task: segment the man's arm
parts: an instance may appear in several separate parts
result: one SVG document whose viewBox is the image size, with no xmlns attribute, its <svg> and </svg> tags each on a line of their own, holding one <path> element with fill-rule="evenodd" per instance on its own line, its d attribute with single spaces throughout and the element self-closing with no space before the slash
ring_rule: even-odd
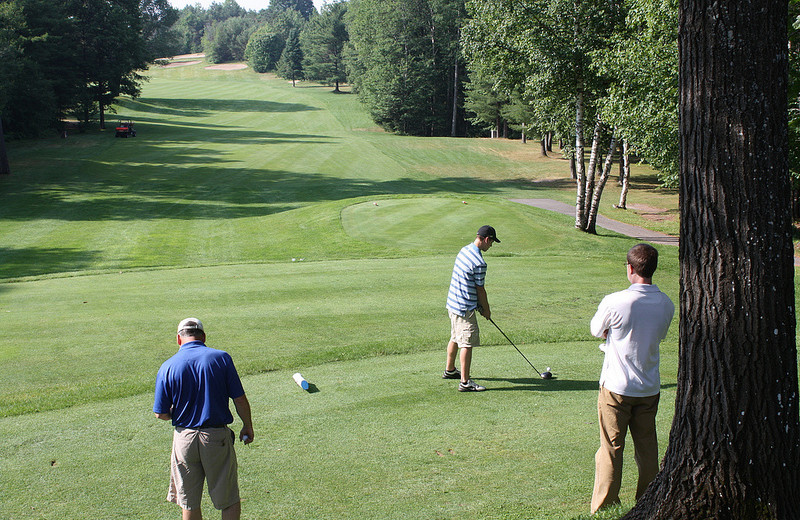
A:
<svg viewBox="0 0 800 520">
<path fill-rule="evenodd" d="M 590 323 L 590 330 L 593 336 L 604 339 L 607 338 L 610 327 L 610 313 L 603 303 L 605 302 L 601 302 L 596 313 L 593 317 Z"/>
<path fill-rule="evenodd" d="M 248 444 L 253 441 L 254 437 L 251 414 L 251 408 L 248 400 L 245 394 L 233 400 L 236 411 L 243 423 L 243 426 L 240 432 L 239 438 L 246 444 Z"/>
<path fill-rule="evenodd" d="M 486 292 L 485 287 L 476 285 L 476 289 L 478 300 L 478 310 L 485 318 L 490 319 L 491 313 Z"/>
<path fill-rule="evenodd" d="M 167 421 L 167 420 L 171 420 L 171 418 L 172 418 L 170 413 L 155 413 L 156 418 Z"/>
</svg>

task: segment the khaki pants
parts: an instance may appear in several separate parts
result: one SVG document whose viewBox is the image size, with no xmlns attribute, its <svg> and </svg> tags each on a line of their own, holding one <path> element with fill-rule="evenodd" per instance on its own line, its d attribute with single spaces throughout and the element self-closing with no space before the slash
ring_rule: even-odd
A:
<svg viewBox="0 0 800 520">
<path fill-rule="evenodd" d="M 627 432 L 629 428 L 634 443 L 635 457 L 639 472 L 636 499 L 642 495 L 659 470 L 657 437 L 655 425 L 655 420 L 660 394 L 646 397 L 631 397 L 619 395 L 601 387 L 598 398 L 598 412 L 600 431 L 600 446 L 595 457 L 596 467 L 595 480 L 591 506 L 592 513 L 605 506 L 620 503 L 619 493 L 622 479 L 623 453 Z"/>
<path fill-rule="evenodd" d="M 167 500 L 175 503 L 186 510 L 195 510 L 200 508 L 204 482 L 207 481 L 209 494 L 216 509 L 223 510 L 239 502 L 238 468 L 234 446 L 234 433 L 227 427 L 200 429 L 192 429 L 176 427 L 173 436 L 173 444 L 171 460 L 171 477 Z"/>
</svg>

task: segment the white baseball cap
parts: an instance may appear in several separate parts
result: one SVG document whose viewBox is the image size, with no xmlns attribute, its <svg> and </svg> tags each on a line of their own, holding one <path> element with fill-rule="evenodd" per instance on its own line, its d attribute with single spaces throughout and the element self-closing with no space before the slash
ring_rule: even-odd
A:
<svg viewBox="0 0 800 520">
<path fill-rule="evenodd" d="M 204 331 L 203 324 L 199 319 L 195 318 L 186 318 L 179 323 L 177 330 L 179 334 L 182 330 L 193 331 Z"/>
</svg>

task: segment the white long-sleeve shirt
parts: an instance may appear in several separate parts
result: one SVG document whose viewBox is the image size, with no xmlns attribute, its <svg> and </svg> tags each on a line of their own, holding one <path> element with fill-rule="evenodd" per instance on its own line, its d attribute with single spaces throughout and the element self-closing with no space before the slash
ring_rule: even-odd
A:
<svg viewBox="0 0 800 520">
<path fill-rule="evenodd" d="M 600 379 L 600 386 L 620 395 L 635 397 L 644 397 L 656 395 L 660 392 L 659 345 L 666 335 L 674 314 L 674 305 L 667 295 L 660 291 L 656 285 L 644 284 L 632 284 L 628 289 L 611 294 L 603 298 L 594 317 L 591 321 L 591 332 L 594 336 L 602 338 L 607 330 L 604 361 Z"/>
</svg>

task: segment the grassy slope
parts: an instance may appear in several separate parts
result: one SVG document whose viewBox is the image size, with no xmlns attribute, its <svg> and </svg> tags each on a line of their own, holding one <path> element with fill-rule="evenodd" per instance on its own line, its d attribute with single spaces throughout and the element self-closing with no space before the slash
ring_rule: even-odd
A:
<svg viewBox="0 0 800 520">
<path fill-rule="evenodd" d="M 351 95 L 333 95 L 324 87 L 289 88 L 285 83 L 245 71 L 212 73 L 193 66 L 156 72 L 139 100 L 123 102 L 119 114 L 135 119 L 140 137 L 122 140 L 100 132 L 11 146 L 14 175 L 0 184 L 4 204 L 0 209 L 0 346 L 0 437 L 9 440 L 0 447 L 0 518 L 174 518 L 176 509 L 163 503 L 170 429 L 150 415 L 152 377 L 159 363 L 175 350 L 171 329 L 185 315 L 201 316 L 210 329 L 209 342 L 234 354 L 255 409 L 257 442 L 240 452 L 246 518 L 569 518 L 587 510 L 595 441 L 594 399 L 600 356 L 585 327 L 601 295 L 624 286 L 622 256 L 633 241 L 612 235 L 588 236 L 572 230 L 571 219 L 505 201 L 509 197 L 572 198 L 555 183 L 530 182 L 567 176 L 565 162 L 537 157 L 535 147 L 499 140 L 416 139 L 377 132 Z M 550 365 L 558 378 L 547 383 L 531 378 L 530 368 L 497 331 L 483 325 L 485 348 L 475 355 L 475 376 L 493 390 L 479 396 L 458 394 L 451 383 L 438 378 L 447 331 L 443 302 L 454 253 L 483 222 L 493 222 L 504 242 L 489 252 L 488 290 L 497 321 L 541 370 Z M 674 395 L 677 326 L 673 328 L 663 350 L 664 401 L 658 429 L 665 439 Z M 677 300 L 677 250 L 664 247 L 659 284 Z M 320 391 L 305 395 L 289 378 L 300 369 Z M 652 206 L 668 194 L 644 190 L 636 194 Z"/>
</svg>

